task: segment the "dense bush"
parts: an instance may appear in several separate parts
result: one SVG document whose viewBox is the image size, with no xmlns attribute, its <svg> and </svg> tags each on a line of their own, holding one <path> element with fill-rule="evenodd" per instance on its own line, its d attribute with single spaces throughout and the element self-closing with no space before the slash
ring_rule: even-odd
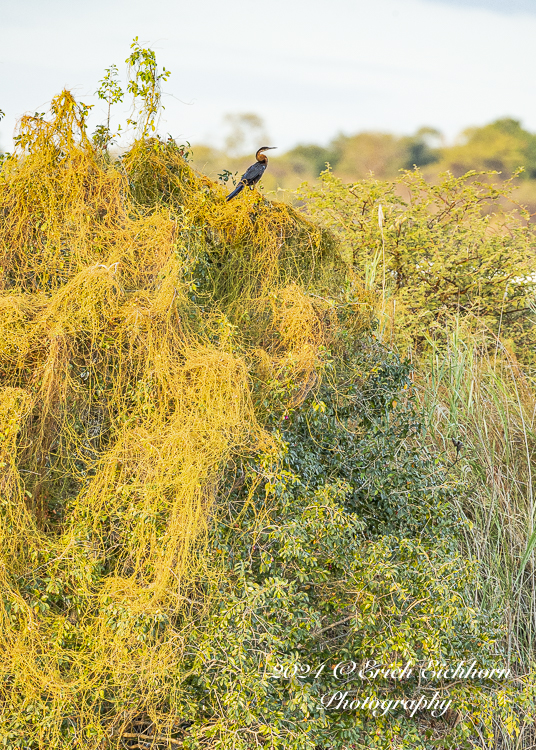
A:
<svg viewBox="0 0 536 750">
<path fill-rule="evenodd" d="M 494 185 L 486 175 L 470 172 L 459 178 L 446 172 L 436 184 L 429 184 L 419 171 L 403 173 L 396 184 L 370 179 L 353 184 L 344 184 L 328 170 L 322 174 L 320 186 L 306 187 L 302 192 L 308 214 L 334 232 L 341 241 L 344 256 L 363 283 L 383 290 L 384 306 L 396 330 L 397 341 L 402 351 L 408 347 L 422 352 L 428 339 L 438 337 L 457 314 L 478 326 L 484 324 L 493 334 L 502 335 L 517 356 L 527 362 L 533 362 L 535 339 L 533 300 L 535 292 L 536 237 L 527 212 L 510 201 L 512 184 Z"/>
<path fill-rule="evenodd" d="M 457 488 L 446 478 L 445 467 L 422 446 L 422 427 L 411 396 L 408 368 L 367 340 L 343 372 L 338 372 L 332 386 L 324 385 L 297 409 L 277 414 L 273 428 L 279 449 L 277 460 L 268 455 L 235 466 L 211 538 L 212 568 L 221 567 L 216 589 L 211 592 L 212 609 L 195 630 L 189 647 L 196 652 L 189 681 L 191 733 L 216 737 L 223 747 L 249 748 L 256 742 L 284 748 L 347 747 L 454 747 L 474 733 L 470 712 L 459 714 L 457 730 L 425 713 L 412 718 L 397 710 L 379 718 L 360 711 L 326 710 L 320 700 L 344 689 L 357 696 L 385 700 L 426 695 L 418 679 L 362 681 L 351 678 L 343 688 L 332 672 L 338 662 L 375 660 L 383 665 L 450 663 L 473 659 L 488 666 L 502 662 L 497 623 L 477 612 L 471 604 L 470 587 L 474 579 L 474 567 L 456 549 L 462 521 L 456 518 L 449 497 Z M 473 715 L 496 690 L 496 683 L 456 686 L 453 691 L 458 701 L 470 697 Z M 298 676 L 278 679 L 279 668 Z"/>
</svg>

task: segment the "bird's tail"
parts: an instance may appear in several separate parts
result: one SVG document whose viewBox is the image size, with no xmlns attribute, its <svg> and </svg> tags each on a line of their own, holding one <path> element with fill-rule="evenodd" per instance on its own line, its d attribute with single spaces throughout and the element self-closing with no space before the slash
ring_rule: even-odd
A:
<svg viewBox="0 0 536 750">
<path fill-rule="evenodd" d="M 244 183 L 240 182 L 234 190 L 228 195 L 226 200 L 228 201 L 232 199 L 234 197 L 241 192 L 244 187 Z"/>
</svg>

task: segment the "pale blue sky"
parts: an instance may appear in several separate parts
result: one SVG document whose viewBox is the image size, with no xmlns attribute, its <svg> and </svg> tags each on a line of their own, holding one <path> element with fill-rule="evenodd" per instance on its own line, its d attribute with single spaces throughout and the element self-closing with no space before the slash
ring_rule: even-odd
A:
<svg viewBox="0 0 536 750">
<path fill-rule="evenodd" d="M 534 0 L 433 0 L 436 2 L 442 2 L 448 5 L 466 7 L 477 7 L 509 15 L 518 14 L 532 14 L 536 13 L 536 4 Z"/>
<path fill-rule="evenodd" d="M 463 128 L 504 116 L 515 117 L 536 132 L 536 0 L 272 0 L 268 3 L 243 0 L 21 0 L 0 0 L 0 106 L 7 114 L 0 126 L 0 144 L 9 147 L 17 118 L 26 111 L 43 110 L 53 95 L 66 85 L 86 103 L 96 103 L 93 122 L 103 121 L 103 111 L 93 94 L 105 67 L 115 62 L 124 76 L 130 41 L 137 35 L 156 49 L 159 62 L 171 70 L 161 128 L 180 140 L 220 142 L 224 134 L 222 119 L 225 113 L 252 111 L 264 117 L 272 143 L 284 149 L 300 142 L 326 142 L 338 132 L 352 133 L 369 128 L 408 134 L 423 124 L 437 127 L 451 139 Z"/>
</svg>

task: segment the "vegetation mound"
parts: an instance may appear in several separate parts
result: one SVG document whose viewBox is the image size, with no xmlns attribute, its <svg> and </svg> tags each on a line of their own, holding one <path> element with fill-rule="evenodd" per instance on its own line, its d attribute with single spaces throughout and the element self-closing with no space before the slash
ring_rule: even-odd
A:
<svg viewBox="0 0 536 750">
<path fill-rule="evenodd" d="M 337 226 L 365 228 L 351 258 L 347 237 L 325 219 L 326 204 L 309 200 L 315 218 L 250 191 L 228 204 L 222 188 L 192 170 L 183 147 L 144 135 L 117 162 L 87 137 L 84 109 L 65 91 L 52 102 L 51 117 L 24 117 L 15 154 L 4 160 L 0 173 L 0 367 L 1 649 L 2 740 L 4 748 L 248 748 L 446 747 L 516 735 L 532 722 L 532 675 L 518 670 L 515 686 L 489 678 L 489 671 L 516 664 L 506 645 L 503 609 L 481 607 L 481 568 L 464 537 L 470 527 L 463 502 L 467 489 L 430 445 L 410 368 L 380 342 L 387 314 L 385 243 L 382 220 L 373 233 L 369 219 L 382 203 L 373 191 L 363 203 L 362 217 Z M 442 712 L 342 710 L 329 699 L 343 688 L 332 666 L 367 661 L 394 668 L 415 665 L 407 679 L 369 678 L 343 687 L 372 702 L 416 700 L 424 693 L 417 665 L 476 661 L 486 673 L 452 686 L 440 677 L 431 685 L 455 701 Z M 369 269 L 383 267 L 383 285 L 373 281 Z M 333 193 L 333 211 L 340 213 L 341 185 Z M 426 236 L 425 205 L 415 226 Z M 376 253 L 371 260 L 360 257 L 359 248 Z M 423 308 L 439 298 L 425 294 Z M 472 241 L 483 242 L 478 225 Z"/>
</svg>

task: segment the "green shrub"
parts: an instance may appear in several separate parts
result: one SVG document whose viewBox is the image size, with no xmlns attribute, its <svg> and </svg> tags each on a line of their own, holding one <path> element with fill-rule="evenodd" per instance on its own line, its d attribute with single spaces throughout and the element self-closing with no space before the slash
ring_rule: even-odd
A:
<svg viewBox="0 0 536 750">
<path fill-rule="evenodd" d="M 301 192 L 308 214 L 333 231 L 340 241 L 344 258 L 366 285 L 383 291 L 384 303 L 396 332 L 396 339 L 403 352 L 409 346 L 418 352 L 424 348 L 428 337 L 439 338 L 453 316 L 458 315 L 485 325 L 492 332 L 503 336 L 521 359 L 532 362 L 536 338 L 533 312 L 530 306 L 536 290 L 536 248 L 534 225 L 529 223 L 527 212 L 511 203 L 512 181 L 497 185 L 485 182 L 482 173 L 470 172 L 459 178 L 445 172 L 437 184 L 428 184 L 420 171 L 402 173 L 396 183 L 371 179 L 345 185 L 329 171 L 322 173 L 320 186 L 306 187 Z"/>
<path fill-rule="evenodd" d="M 223 573 L 210 595 L 212 606 L 193 633 L 188 650 L 195 651 L 189 680 L 191 736 L 213 737 L 221 747 L 247 748 L 268 741 L 273 748 L 420 747 L 455 747 L 474 731 L 473 720 L 480 707 L 496 690 L 494 683 L 456 686 L 452 692 L 458 701 L 470 699 L 472 708 L 464 712 L 456 729 L 423 713 L 412 718 L 400 711 L 376 718 L 366 711 L 329 711 L 320 700 L 342 689 L 332 672 L 337 662 L 374 660 L 383 665 L 446 663 L 475 660 L 488 667 L 502 663 L 497 612 L 493 621 L 473 607 L 474 566 L 457 551 L 463 523 L 453 510 L 452 493 L 461 490 L 445 475 L 445 466 L 423 448 L 423 427 L 409 389 L 408 367 L 374 344 L 364 344 L 343 371 L 331 372 L 333 383 L 324 385 L 299 408 L 273 414 L 273 432 L 280 447 L 278 456 L 266 455 L 234 467 L 228 481 L 228 499 L 221 506 L 211 537 L 212 566 Z M 384 700 L 422 695 L 422 687 L 414 677 L 404 681 L 350 681 L 350 695 L 371 696 Z M 283 667 L 298 673 L 292 678 L 274 677 Z"/>
</svg>

